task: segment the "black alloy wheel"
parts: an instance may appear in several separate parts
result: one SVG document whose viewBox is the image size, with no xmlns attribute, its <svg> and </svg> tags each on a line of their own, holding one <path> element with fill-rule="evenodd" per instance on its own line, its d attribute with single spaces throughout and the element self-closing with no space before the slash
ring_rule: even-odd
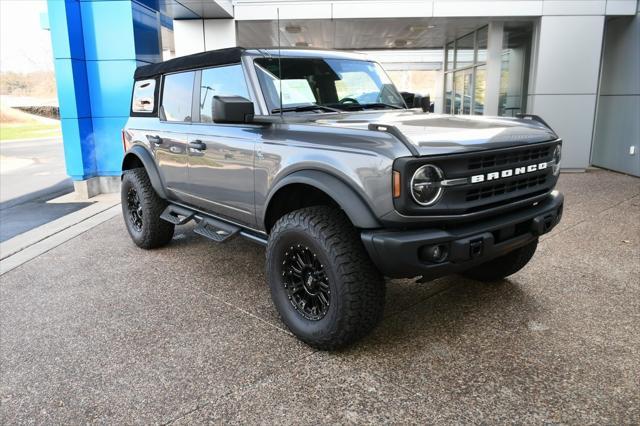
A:
<svg viewBox="0 0 640 426">
<path fill-rule="evenodd" d="M 167 205 L 166 200 L 160 198 L 153 188 L 145 168 L 137 168 L 124 171 L 122 178 L 121 191 L 121 203 L 124 221 L 129 234 L 136 245 L 145 249 L 157 248 L 165 245 L 171 241 L 174 233 L 175 225 L 160 218 Z"/>
<path fill-rule="evenodd" d="M 320 262 L 316 255 L 309 247 L 300 244 L 290 247 L 285 253 L 284 260 L 282 264 L 282 282 L 290 302 L 296 311 L 305 318 L 312 321 L 317 321 L 321 319 L 327 314 L 331 301 L 331 292 L 324 266 Z"/>
<path fill-rule="evenodd" d="M 267 260 L 267 275 L 273 301 L 282 321 L 295 336 L 317 349 L 332 350 L 344 347 L 369 333 L 382 318 L 385 294 L 385 284 L 383 278 L 372 263 L 363 245 L 359 233 L 342 210 L 327 206 L 312 206 L 293 211 L 279 218 L 271 230 L 266 252 Z"/>
<path fill-rule="evenodd" d="M 135 188 L 131 187 L 128 191 L 127 196 L 128 218 L 131 224 L 137 232 L 141 232 L 143 227 L 143 211 L 138 194 Z"/>
</svg>

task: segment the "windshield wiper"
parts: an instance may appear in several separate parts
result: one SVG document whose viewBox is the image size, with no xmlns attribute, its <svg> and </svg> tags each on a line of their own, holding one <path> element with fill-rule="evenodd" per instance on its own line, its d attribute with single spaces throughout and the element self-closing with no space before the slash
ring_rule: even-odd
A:
<svg viewBox="0 0 640 426">
<path fill-rule="evenodd" d="M 382 108 L 401 109 L 405 109 L 404 107 L 397 105 L 379 102 L 375 102 L 377 103 L 370 103 L 360 104 L 361 107 L 365 109 L 370 108 Z"/>
<path fill-rule="evenodd" d="M 308 105 L 303 105 L 280 108 L 271 109 L 271 113 L 290 112 L 302 112 L 307 111 L 322 110 L 332 112 L 342 112 L 338 109 L 322 105 L 314 104 L 306 104 Z"/>
<path fill-rule="evenodd" d="M 347 111 L 353 111 L 371 109 L 382 109 L 386 108 L 395 109 L 405 109 L 404 107 L 397 105 L 390 104 L 386 103 L 377 102 L 375 103 L 365 103 L 361 104 L 357 103 L 332 104 L 333 107 L 341 109 Z"/>
</svg>

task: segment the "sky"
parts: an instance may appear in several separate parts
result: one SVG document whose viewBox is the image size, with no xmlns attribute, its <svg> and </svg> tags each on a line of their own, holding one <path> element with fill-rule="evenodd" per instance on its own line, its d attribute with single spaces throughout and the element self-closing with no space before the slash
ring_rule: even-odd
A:
<svg viewBox="0 0 640 426">
<path fill-rule="evenodd" d="M 40 22 L 40 14 L 48 9 L 45 0 L 0 0 L 0 71 L 28 72 L 53 70 L 50 35 L 48 30 L 42 30 Z"/>
</svg>

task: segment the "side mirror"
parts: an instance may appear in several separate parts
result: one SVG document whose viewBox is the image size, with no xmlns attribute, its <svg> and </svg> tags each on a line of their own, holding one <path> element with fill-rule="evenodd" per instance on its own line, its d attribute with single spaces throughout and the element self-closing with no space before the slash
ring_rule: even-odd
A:
<svg viewBox="0 0 640 426">
<path fill-rule="evenodd" d="M 248 123 L 253 121 L 254 113 L 254 107 L 253 102 L 245 98 L 238 96 L 219 96 L 217 95 L 213 97 L 212 108 L 212 112 L 213 122 L 218 123 Z"/>
<path fill-rule="evenodd" d="M 421 98 L 420 101 L 420 106 L 424 113 L 425 112 L 432 112 L 431 106 L 431 102 L 430 97 L 429 95 L 426 96 Z"/>
<path fill-rule="evenodd" d="M 413 104 L 414 104 L 415 94 L 416 93 L 406 92 L 400 92 L 401 95 L 404 101 L 408 108 L 412 108 Z"/>
</svg>

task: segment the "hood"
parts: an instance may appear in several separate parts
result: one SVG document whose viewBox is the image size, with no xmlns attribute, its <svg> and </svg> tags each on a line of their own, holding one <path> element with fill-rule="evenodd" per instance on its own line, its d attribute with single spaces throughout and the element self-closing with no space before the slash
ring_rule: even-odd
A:
<svg viewBox="0 0 640 426">
<path fill-rule="evenodd" d="M 430 114 L 414 110 L 402 111 L 367 111 L 320 118 L 313 120 L 316 125 L 344 128 L 365 129 L 390 132 L 403 141 L 410 150 L 422 155 L 433 155 L 475 151 L 500 148 L 542 142 L 557 139 L 557 135 L 553 131 L 537 121 L 512 118 L 476 116 L 458 116 Z"/>
</svg>

